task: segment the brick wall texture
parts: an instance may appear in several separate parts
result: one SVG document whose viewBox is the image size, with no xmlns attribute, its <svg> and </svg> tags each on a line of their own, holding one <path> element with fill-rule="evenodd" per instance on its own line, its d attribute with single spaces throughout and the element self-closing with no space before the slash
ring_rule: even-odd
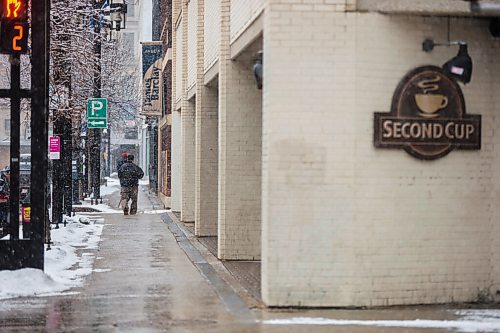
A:
<svg viewBox="0 0 500 333">
<path fill-rule="evenodd" d="M 188 74 L 187 89 L 189 89 L 195 85 L 197 77 L 197 35 L 198 13 L 198 0 L 190 0 L 188 4 L 188 46 L 187 53 L 188 59 Z"/>
<path fill-rule="evenodd" d="M 184 59 L 182 46 L 183 36 L 183 22 L 181 21 L 175 29 L 176 37 L 175 39 L 177 43 L 173 51 L 175 51 L 175 58 L 173 59 L 176 65 L 175 90 L 174 90 L 176 98 L 172 100 L 176 102 L 180 101 L 182 97 L 182 87 L 183 71 L 182 73 L 183 67 L 183 57 Z M 174 111 L 176 108 L 174 105 Z"/>
<path fill-rule="evenodd" d="M 220 40 L 220 1 L 205 1 L 204 6 L 204 71 L 208 70 L 217 60 L 218 56 Z"/>
<path fill-rule="evenodd" d="M 245 55 L 232 61 L 230 57 L 230 16 L 231 0 L 222 0 L 221 5 L 221 36 L 219 66 L 219 138 L 218 229 L 218 255 L 220 259 L 251 260 L 260 259 L 261 207 L 260 201 L 261 185 L 262 110 L 261 93 L 255 87 L 251 69 L 252 63 L 250 54 L 256 50 L 251 50 Z"/>
<path fill-rule="evenodd" d="M 246 0 L 231 0 L 231 14 L 230 21 L 231 41 L 233 41 L 239 34 L 243 32 L 248 25 L 263 9 L 265 4 L 265 0 L 254 0 L 250 1 Z"/>
<path fill-rule="evenodd" d="M 197 4 L 197 10 L 189 15 L 187 1 L 173 0 L 174 24 L 182 8 L 183 20 L 174 31 L 173 52 L 173 101 L 181 101 L 181 112 L 172 114 L 172 208 L 180 207 L 182 220 L 195 220 L 195 233 L 200 236 L 218 234 L 218 258 L 242 260 L 262 259 L 262 297 L 268 306 L 370 306 L 473 301 L 484 296 L 493 296 L 500 287 L 500 226 L 496 206 L 500 198 L 500 139 L 495 130 L 500 121 L 495 112 L 500 104 L 498 55 L 500 42 L 489 37 L 487 20 L 462 17 L 439 17 L 355 12 L 355 0 L 258 0 L 191 1 L 189 6 Z M 482 114 L 482 149 L 478 151 L 453 151 L 446 157 L 433 161 L 418 160 L 399 150 L 376 149 L 373 144 L 373 113 L 389 111 L 394 90 L 403 76 L 413 68 L 424 65 L 440 65 L 457 54 L 457 46 L 439 47 L 428 53 L 422 51 L 422 40 L 450 40 L 466 40 L 474 63 L 472 83 L 462 86 L 468 114 Z M 264 37 L 253 41 L 236 59 L 231 59 L 231 42 L 242 34 L 263 7 L 264 11 Z M 262 47 L 264 51 L 264 90 L 257 90 L 252 75 L 253 56 Z M 218 60 L 218 85 L 204 86 L 204 73 Z M 187 101 L 188 81 L 192 83 L 196 79 L 196 99 Z"/>
<path fill-rule="evenodd" d="M 172 84 L 171 91 L 172 95 L 171 99 L 172 121 L 172 137 L 171 145 L 172 153 L 171 172 L 172 176 L 171 193 L 171 207 L 172 211 L 181 212 L 182 181 L 181 162 L 182 154 L 181 156 L 182 146 L 180 141 L 181 133 L 181 118 L 177 108 L 177 101 L 181 99 L 182 69 L 182 44 L 181 25 L 176 23 L 181 11 L 181 0 L 172 0 L 172 35 L 176 37 L 172 39 Z"/>
<path fill-rule="evenodd" d="M 195 209 L 195 102 L 187 99 L 188 82 L 189 36 L 188 32 L 189 26 L 188 17 L 183 16 L 188 13 L 188 8 L 190 1 L 182 0 L 182 11 L 183 15 L 182 24 L 178 27 L 182 29 L 182 36 L 186 36 L 182 41 L 182 84 L 181 91 L 182 95 L 181 100 L 181 145 L 182 149 L 181 170 L 182 174 L 181 203 L 181 220 L 185 222 L 190 221 L 194 221 Z"/>
<path fill-rule="evenodd" d="M 262 255 L 262 291 L 265 304 L 277 306 L 299 305 L 316 306 L 368 306 L 473 301 L 483 294 L 494 294 L 500 287 L 500 230 L 498 218 L 500 137 L 496 131 L 500 121 L 496 114 L 500 99 L 498 58 L 500 43 L 490 37 L 487 27 L 488 21 L 470 18 L 426 17 L 369 13 L 346 13 L 344 1 L 320 0 L 267 0 L 264 28 L 264 61 L 262 207 L 263 230 Z M 389 111 L 393 92 L 401 78 L 414 67 L 432 64 L 439 66 L 456 54 L 457 47 L 439 47 L 428 53 L 421 51 L 422 40 L 430 37 L 437 41 L 447 41 L 448 32 L 452 40 L 467 40 L 474 65 L 472 83 L 462 87 L 468 113 L 482 114 L 482 149 L 478 151 L 454 151 L 444 158 L 433 161 L 419 161 L 400 150 L 375 149 L 373 143 L 373 112 Z"/>
<path fill-rule="evenodd" d="M 205 77 L 205 63 L 204 59 L 205 53 L 205 15 L 204 11 L 206 7 L 203 0 L 198 0 L 197 63 L 196 104 L 196 163 L 195 186 L 195 235 L 200 236 L 217 236 L 218 200 L 218 95 L 216 87 L 208 87 L 204 85 Z M 213 1 L 206 1 L 212 3 Z"/>
</svg>

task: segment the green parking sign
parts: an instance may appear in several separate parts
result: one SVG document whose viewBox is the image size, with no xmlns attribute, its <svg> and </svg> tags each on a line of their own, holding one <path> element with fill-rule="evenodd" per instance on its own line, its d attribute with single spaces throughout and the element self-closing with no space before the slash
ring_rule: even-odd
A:
<svg viewBox="0 0 500 333">
<path fill-rule="evenodd" d="M 88 128 L 107 128 L 107 98 L 93 98 L 88 100 L 87 111 L 87 124 Z"/>
</svg>

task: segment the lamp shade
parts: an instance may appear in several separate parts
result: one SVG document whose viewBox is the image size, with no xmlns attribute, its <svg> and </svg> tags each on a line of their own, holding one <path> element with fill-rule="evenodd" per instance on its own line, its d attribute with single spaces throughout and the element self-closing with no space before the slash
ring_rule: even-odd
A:
<svg viewBox="0 0 500 333">
<path fill-rule="evenodd" d="M 457 55 L 445 63 L 442 67 L 445 73 L 449 76 L 454 78 L 459 81 L 463 82 L 465 84 L 470 82 L 472 73 L 473 65 L 472 60 L 468 53 L 467 44 L 460 44 L 459 50 Z"/>
<path fill-rule="evenodd" d="M 252 69 L 255 81 L 256 81 L 257 87 L 259 90 L 262 89 L 263 85 L 263 54 L 262 50 L 256 53 L 255 62 Z"/>
</svg>

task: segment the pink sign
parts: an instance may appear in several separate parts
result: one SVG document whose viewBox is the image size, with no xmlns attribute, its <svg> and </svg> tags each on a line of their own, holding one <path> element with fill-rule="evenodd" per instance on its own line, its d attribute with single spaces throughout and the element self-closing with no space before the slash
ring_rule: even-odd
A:
<svg viewBox="0 0 500 333">
<path fill-rule="evenodd" d="M 51 160 L 59 160 L 60 158 L 61 145 L 60 144 L 60 137 L 58 136 L 53 136 L 49 137 L 49 156 Z"/>
</svg>

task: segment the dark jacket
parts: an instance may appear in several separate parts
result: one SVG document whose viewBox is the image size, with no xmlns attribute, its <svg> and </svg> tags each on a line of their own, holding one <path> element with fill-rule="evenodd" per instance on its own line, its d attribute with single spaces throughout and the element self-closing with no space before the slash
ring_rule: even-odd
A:
<svg viewBox="0 0 500 333">
<path fill-rule="evenodd" d="M 122 158 L 118 161 L 117 165 L 117 169 L 115 170 L 119 171 L 122 165 L 126 162 L 127 162 L 127 158 Z"/>
<path fill-rule="evenodd" d="M 128 161 L 122 165 L 118 171 L 118 176 L 120 180 L 120 185 L 124 187 L 129 187 L 138 186 L 138 180 L 143 178 L 144 174 L 143 170 L 135 164 Z"/>
</svg>

